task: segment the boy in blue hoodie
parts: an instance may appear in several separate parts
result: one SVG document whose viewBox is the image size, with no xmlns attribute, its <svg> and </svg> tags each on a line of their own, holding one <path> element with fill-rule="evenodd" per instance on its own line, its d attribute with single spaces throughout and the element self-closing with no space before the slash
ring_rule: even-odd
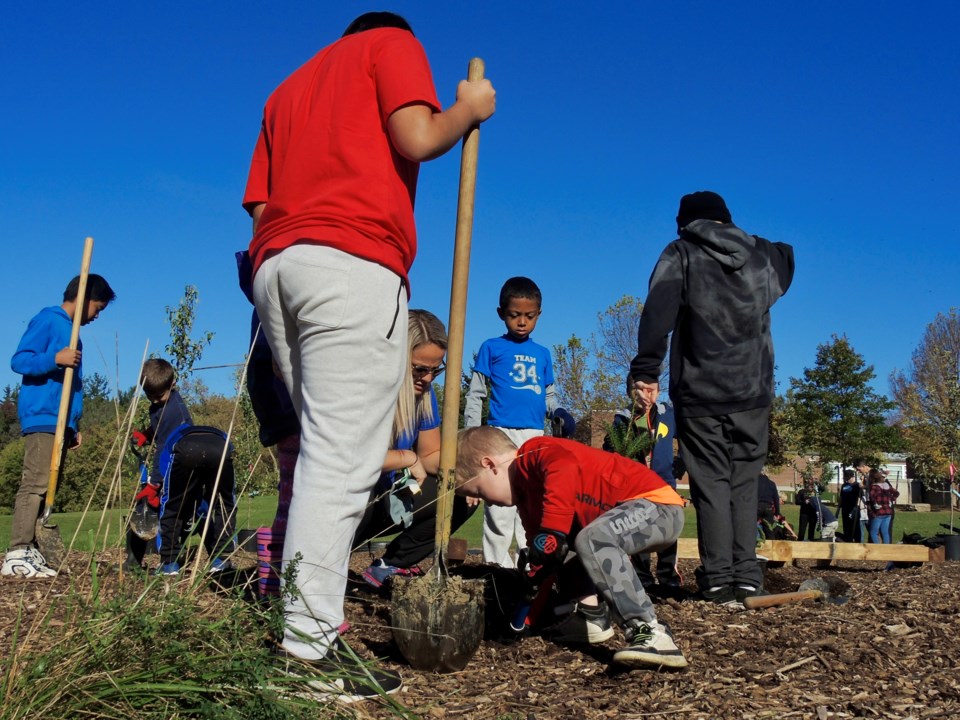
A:
<svg viewBox="0 0 960 720">
<path fill-rule="evenodd" d="M 15 500 L 10 543 L 0 574 L 28 578 L 48 578 L 57 574 L 35 546 L 35 528 L 47 490 L 65 371 L 69 367 L 74 368 L 70 409 L 63 447 L 78 447 L 81 440 L 78 424 L 82 411 L 82 345 L 79 341 L 75 350 L 69 349 L 73 320 L 77 312 L 81 312 L 81 326 L 93 322 L 115 297 L 114 291 L 102 276 L 90 274 L 87 280 L 85 301 L 78 301 L 80 276 L 73 278 L 64 291 L 62 305 L 46 307 L 32 318 L 11 361 L 11 369 L 23 376 L 18 399 L 18 414 L 25 445 L 22 480 Z"/>
</svg>

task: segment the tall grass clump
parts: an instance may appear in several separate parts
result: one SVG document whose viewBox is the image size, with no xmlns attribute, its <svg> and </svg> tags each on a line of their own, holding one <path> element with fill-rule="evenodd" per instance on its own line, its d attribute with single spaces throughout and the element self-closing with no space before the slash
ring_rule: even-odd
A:
<svg viewBox="0 0 960 720">
<path fill-rule="evenodd" d="M 22 601 L 15 633 L 0 674 L 0 719 L 9 720 L 32 718 L 104 718 L 121 720 L 199 718 L 218 720 L 271 720 L 307 718 L 364 718 L 363 705 L 348 707 L 312 694 L 307 683 L 318 676 L 290 675 L 274 655 L 267 637 L 283 623 L 279 606 L 265 607 L 249 602 L 239 593 L 210 592 L 202 583 L 141 577 L 119 582 L 112 576 L 108 593 L 98 581 L 94 565 L 91 586 L 82 590 L 74 587 L 31 622 L 24 621 L 25 609 Z M 395 716 L 408 717 L 407 711 L 387 697 L 380 706 Z"/>
</svg>

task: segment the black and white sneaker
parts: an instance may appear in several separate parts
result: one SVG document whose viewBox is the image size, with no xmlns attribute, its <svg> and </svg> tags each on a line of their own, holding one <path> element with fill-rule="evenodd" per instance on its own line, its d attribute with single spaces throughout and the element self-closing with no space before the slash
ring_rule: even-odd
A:
<svg viewBox="0 0 960 720">
<path fill-rule="evenodd" d="M 624 629 L 627 644 L 613 655 L 614 662 L 633 667 L 658 667 L 683 668 L 688 664 L 682 652 L 676 644 L 668 625 L 656 621 L 647 622 L 637 619 L 629 620 Z"/>
<path fill-rule="evenodd" d="M 325 657 L 318 660 L 304 660 L 291 655 L 279 648 L 278 654 L 285 664 L 284 671 L 292 679 L 302 680 L 303 684 L 292 682 L 288 690 L 298 695 L 306 695 L 321 702 L 334 701 L 346 704 L 383 697 L 397 692 L 403 687 L 400 675 L 375 668 L 372 662 L 361 660 L 339 637 Z"/>
<path fill-rule="evenodd" d="M 720 606 L 734 608 L 742 605 L 737 599 L 734 589 L 731 585 L 724 585 L 709 588 L 701 591 L 699 595 L 700 599 Z"/>
<path fill-rule="evenodd" d="M 577 602 L 574 606 L 574 610 L 563 619 L 551 626 L 543 630 L 543 635 L 551 640 L 558 642 L 583 643 L 588 643 L 592 644 L 601 643 L 611 638 L 615 634 L 605 603 L 595 606 L 587 606 Z"/>
</svg>

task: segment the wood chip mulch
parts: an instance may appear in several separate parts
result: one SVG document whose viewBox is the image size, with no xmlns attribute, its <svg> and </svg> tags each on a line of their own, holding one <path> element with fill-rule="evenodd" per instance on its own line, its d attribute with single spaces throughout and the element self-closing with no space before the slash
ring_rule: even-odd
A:
<svg viewBox="0 0 960 720">
<path fill-rule="evenodd" d="M 372 559 L 366 551 L 355 554 L 348 587 L 347 618 L 352 626 L 345 639 L 363 655 L 383 658 L 383 665 L 404 675 L 405 689 L 398 698 L 419 718 L 542 720 L 673 718 L 692 720 L 723 718 L 789 718 L 823 720 L 854 718 L 928 719 L 960 717 L 960 562 L 948 562 L 885 570 L 882 563 L 843 562 L 827 568 L 806 561 L 767 570 L 766 587 L 771 592 L 793 591 L 806 579 L 818 576 L 849 587 L 846 604 L 808 602 L 764 610 L 733 611 L 694 600 L 666 600 L 657 604 L 658 619 L 669 624 L 690 665 L 685 670 L 665 672 L 612 666 L 612 654 L 622 642 L 622 633 L 600 646 L 562 646 L 535 636 L 516 639 L 506 627 L 518 590 L 510 577 L 471 558 L 458 571 L 466 576 L 488 578 L 486 638 L 464 671 L 440 674 L 412 670 L 399 653 L 391 634 L 389 593 L 369 590 L 358 574 Z M 0 646 L 9 652 L 18 617 L 23 628 L 53 598 L 89 583 L 86 571 L 42 583 L 0 578 Z M 681 569 L 692 592 L 694 561 L 681 561 Z M 387 710 L 372 706 L 362 713 L 371 717 L 391 717 Z M 255 556 L 247 556 L 239 566 L 254 577 Z M 55 643 L 56 622 L 46 632 Z"/>
</svg>

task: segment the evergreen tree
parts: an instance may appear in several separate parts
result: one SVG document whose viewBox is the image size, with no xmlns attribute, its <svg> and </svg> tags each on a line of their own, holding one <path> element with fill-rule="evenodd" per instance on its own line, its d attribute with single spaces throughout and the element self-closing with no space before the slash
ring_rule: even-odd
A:
<svg viewBox="0 0 960 720">
<path fill-rule="evenodd" d="M 20 435 L 20 427 L 17 409 L 17 404 L 19 393 L 19 385 L 12 387 L 8 385 L 4 387 L 2 399 L 0 399 L 0 448 L 4 447 L 11 442 L 17 439 Z"/>
<path fill-rule="evenodd" d="M 802 378 L 791 378 L 785 413 L 793 438 L 803 452 L 818 454 L 821 466 L 833 461 L 848 465 L 856 458 L 877 458 L 883 452 L 891 452 L 900 449 L 900 439 L 896 430 L 887 424 L 885 415 L 895 407 L 890 400 L 874 391 L 869 384 L 875 377 L 873 367 L 866 365 L 862 356 L 855 351 L 846 337 L 834 335 L 830 342 L 818 346 L 814 368 L 805 369 Z"/>
</svg>

